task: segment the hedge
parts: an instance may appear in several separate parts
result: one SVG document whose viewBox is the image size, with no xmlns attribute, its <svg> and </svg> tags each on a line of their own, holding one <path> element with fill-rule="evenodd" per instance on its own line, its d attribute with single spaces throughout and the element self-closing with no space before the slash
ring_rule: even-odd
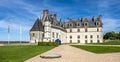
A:
<svg viewBox="0 0 120 62">
<path fill-rule="evenodd" d="M 38 46 L 58 46 L 60 44 L 57 42 L 38 42 Z"/>
</svg>

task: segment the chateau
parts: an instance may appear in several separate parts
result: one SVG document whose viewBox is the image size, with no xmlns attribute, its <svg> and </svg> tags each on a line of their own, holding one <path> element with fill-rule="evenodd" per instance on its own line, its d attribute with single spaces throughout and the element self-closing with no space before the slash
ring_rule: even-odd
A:
<svg viewBox="0 0 120 62">
<path fill-rule="evenodd" d="M 49 11 L 47 10 L 43 10 L 43 14 L 40 18 L 39 17 L 36 21 L 30 31 L 30 42 L 32 43 L 43 42 L 41 41 L 46 42 L 53 42 L 57 39 L 61 40 L 61 43 L 96 43 L 103 42 L 103 36 L 102 32 L 103 28 L 102 25 L 102 21 L 101 16 L 100 16 L 96 18 L 92 17 L 93 18 L 89 19 L 82 17 L 81 19 L 73 20 L 69 18 L 68 17 L 67 22 L 63 22 L 60 18 L 59 22 L 57 19 L 57 15 L 55 14 L 49 14 Z"/>
</svg>

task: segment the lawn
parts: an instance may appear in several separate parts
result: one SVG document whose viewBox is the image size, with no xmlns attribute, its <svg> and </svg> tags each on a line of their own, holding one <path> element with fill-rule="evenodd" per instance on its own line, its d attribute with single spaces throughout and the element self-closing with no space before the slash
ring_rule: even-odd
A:
<svg viewBox="0 0 120 62">
<path fill-rule="evenodd" d="M 0 46 L 0 62 L 22 62 L 32 57 L 44 52 L 49 50 L 55 47 L 56 46 L 37 46 L 33 45 L 35 46 L 31 45 L 32 46 L 28 45 L 30 46 Z"/>
<path fill-rule="evenodd" d="M 94 44 L 105 45 L 120 45 L 120 40 L 112 40 L 114 41 L 109 41 L 101 43 L 91 43 L 89 44 Z"/>
<path fill-rule="evenodd" d="M 102 53 L 107 53 L 120 52 L 120 47 L 110 46 L 89 46 L 77 45 L 73 45 L 71 46 L 76 47 L 87 51 L 99 54 Z"/>
</svg>

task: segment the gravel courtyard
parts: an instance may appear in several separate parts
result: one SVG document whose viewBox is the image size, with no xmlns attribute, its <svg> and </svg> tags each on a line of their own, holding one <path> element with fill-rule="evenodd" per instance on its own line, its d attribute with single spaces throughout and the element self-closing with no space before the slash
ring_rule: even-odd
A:
<svg viewBox="0 0 120 62">
<path fill-rule="evenodd" d="M 40 58 L 40 55 L 38 55 L 32 58 L 25 61 L 26 62 L 120 62 L 120 53 L 113 53 L 101 54 L 97 54 L 82 50 L 83 49 L 79 49 L 68 45 L 62 45 L 60 46 L 59 46 L 51 50 L 44 53 L 42 54 L 49 54 L 53 53 L 57 54 L 61 54 L 63 56 L 61 58 L 49 59 Z"/>
</svg>

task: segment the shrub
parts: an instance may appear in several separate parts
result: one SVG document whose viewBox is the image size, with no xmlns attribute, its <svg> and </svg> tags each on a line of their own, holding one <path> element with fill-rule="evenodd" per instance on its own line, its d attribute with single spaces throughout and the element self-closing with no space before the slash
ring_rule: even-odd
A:
<svg viewBox="0 0 120 62">
<path fill-rule="evenodd" d="M 57 42 L 38 42 L 38 46 L 58 46 L 60 44 Z"/>
</svg>

